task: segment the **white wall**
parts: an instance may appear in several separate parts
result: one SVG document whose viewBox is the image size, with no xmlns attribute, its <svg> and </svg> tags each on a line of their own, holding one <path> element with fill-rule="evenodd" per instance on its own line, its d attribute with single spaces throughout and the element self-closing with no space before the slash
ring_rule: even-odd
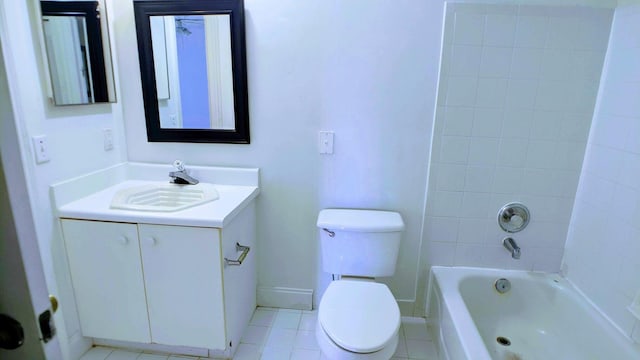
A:
<svg viewBox="0 0 640 360">
<path fill-rule="evenodd" d="M 640 6 L 620 7 L 616 10 L 596 113 L 590 136 L 567 242 L 563 266 L 566 276 L 576 285 L 627 335 L 640 341 L 640 324 L 627 309 L 640 288 L 640 198 Z"/>
<path fill-rule="evenodd" d="M 612 17 L 611 9 L 545 6 L 450 4 L 447 8 L 442 66 L 429 183 L 426 231 L 427 255 L 430 265 L 480 266 L 549 271 L 559 271 L 562 254 L 594 106 Z M 531 210 L 531 221 L 524 231 L 511 235 L 523 249 L 520 260 L 513 260 L 500 242 L 508 235 L 497 226 L 496 214 L 503 205 L 512 201 L 522 201 Z"/>
<path fill-rule="evenodd" d="M 37 20 L 33 14 L 34 6 L 39 6 L 39 1 L 1 1 L 0 6 L 0 32 L 10 91 L 13 98 L 16 123 L 24 156 L 31 204 L 34 214 L 39 245 L 48 288 L 60 300 L 61 308 L 54 318 L 59 330 L 60 341 L 65 358 L 76 358 L 75 354 L 69 354 L 69 342 L 78 342 L 80 350 L 89 344 L 81 340 L 75 307 L 63 245 L 59 237 L 49 198 L 49 185 L 91 171 L 103 168 L 125 160 L 125 147 L 120 104 L 111 104 L 59 107 L 52 106 L 46 97 L 40 48 L 36 26 Z M 51 161 L 40 165 L 35 164 L 30 138 L 35 135 L 47 135 Z M 108 153 L 103 150 L 102 128 L 113 128 L 116 148 Z"/>
<path fill-rule="evenodd" d="M 251 132 L 251 145 L 164 143 L 148 143 L 146 137 L 134 25 L 131 2 L 114 7 L 116 41 L 121 78 L 128 78 L 122 85 L 122 100 L 126 127 L 129 161 L 169 163 L 178 158 L 189 164 L 257 167 L 261 169 L 261 194 L 258 200 L 259 286 L 315 289 L 317 270 L 317 230 L 315 224 L 318 211 L 325 206 L 391 209 L 401 212 L 407 224 L 396 276 L 389 282 L 396 298 L 409 301 L 409 314 L 415 297 L 428 152 L 437 77 L 442 18 L 442 3 L 413 0 L 337 1 L 270 1 L 246 0 L 247 53 Z M 318 149 L 319 130 L 335 131 L 335 155 L 320 155 Z M 328 275 L 320 275 L 320 293 Z"/>
<path fill-rule="evenodd" d="M 192 164 L 261 167 L 263 192 L 259 200 L 260 222 L 260 280 L 262 286 L 277 287 L 315 288 L 317 251 L 315 220 L 319 208 L 331 206 L 370 207 L 397 210 L 403 214 L 408 226 L 400 257 L 399 273 L 390 282 L 396 297 L 405 301 L 405 313 L 411 314 L 416 291 L 427 158 L 437 78 L 438 54 L 440 46 L 442 3 L 421 4 L 417 1 L 379 1 L 366 11 L 363 1 L 347 5 L 317 1 L 301 4 L 293 1 L 267 5 L 257 1 L 247 1 L 247 43 L 253 141 L 251 145 L 148 144 L 145 137 L 137 54 L 131 8 L 107 1 L 112 37 L 116 83 L 126 78 L 124 86 L 117 86 L 118 103 L 86 106 L 52 107 L 46 98 L 34 8 L 36 1 L 28 4 L 20 2 L 3 2 L 0 9 L 3 20 L 1 31 L 12 93 L 16 99 L 16 113 L 23 151 L 28 160 L 26 165 L 40 248 L 50 292 L 61 300 L 61 308 L 56 317 L 64 357 L 73 359 L 90 344 L 81 337 L 64 250 L 50 204 L 48 190 L 50 184 L 128 160 L 166 163 L 181 158 Z M 31 135 L 47 134 L 51 161 L 40 166 L 32 162 Z M 318 130 L 336 130 L 336 154 L 331 157 L 317 154 Z M 102 128 L 114 129 L 115 151 L 104 152 L 102 148 Z M 130 146 L 125 145 L 125 126 Z M 329 278 L 321 274 L 321 283 Z M 388 14 L 406 14 L 401 17 Z"/>
<path fill-rule="evenodd" d="M 397 299 L 401 299 L 403 314 L 411 314 L 410 303 L 421 295 L 421 287 L 426 283 L 426 271 L 419 272 L 422 241 L 421 234 L 425 197 L 425 188 L 433 120 L 442 29 L 442 3 L 431 1 L 364 1 L 360 2 L 335 2 L 320 22 L 328 24 L 318 30 L 329 35 L 320 51 L 324 59 L 318 83 L 320 88 L 319 128 L 335 130 L 338 141 L 334 157 L 320 157 L 319 190 L 320 207 L 358 207 L 388 209 L 400 212 L 406 225 L 394 278 L 386 281 Z M 319 292 L 329 280 L 328 274 L 319 272 Z M 416 314 L 422 313 L 421 302 L 416 302 Z"/>
<path fill-rule="evenodd" d="M 426 228 L 423 224 L 428 161 L 440 162 L 442 147 L 436 145 L 433 158 L 429 153 L 437 84 L 443 21 L 444 1 L 403 0 L 305 1 L 284 0 L 276 2 L 246 0 L 247 49 L 252 145 L 147 143 L 146 138 L 135 33 L 131 2 L 107 0 L 116 71 L 118 103 L 57 108 L 48 104 L 42 85 L 40 55 L 28 6 L 21 2 L 0 2 L 0 29 L 11 91 L 16 100 L 16 111 L 23 150 L 32 158 L 31 135 L 47 134 L 52 161 L 42 165 L 26 163 L 39 242 L 50 291 L 60 297 L 63 310 L 56 315 L 63 339 L 79 340 L 79 330 L 64 253 L 48 199 L 49 184 L 127 160 L 169 163 L 178 157 L 190 164 L 261 167 L 262 193 L 258 201 L 260 255 L 259 262 L 260 286 L 318 289 L 321 294 L 329 275 L 317 272 L 317 239 L 315 222 L 318 210 L 325 207 L 366 207 L 401 211 L 407 225 L 395 278 L 387 279 L 395 296 L 403 302 L 403 312 L 408 315 L 416 298 L 415 314 L 423 312 L 421 300 L 429 264 L 479 264 L 503 249 L 484 240 L 498 241 L 502 238 L 488 231 L 480 244 L 463 235 L 465 226 L 481 218 L 480 228 L 493 226 L 493 219 L 470 216 L 438 216 L 429 205 Z M 556 268 L 562 249 L 562 238 L 572 195 L 535 192 L 529 195 L 533 216 L 551 216 L 543 211 L 547 200 L 555 200 L 562 210 L 561 221 L 554 225 L 551 217 L 546 219 L 547 228 L 531 223 L 528 238 L 552 234 L 552 239 L 539 249 L 538 258 L 550 255 L 549 268 Z M 336 131 L 335 155 L 318 154 L 318 130 Z M 109 153 L 102 150 L 102 129 L 113 128 L 117 148 Z M 498 182 L 493 177 L 489 204 L 495 207 L 513 198 L 492 190 Z M 503 136 L 480 136 L 471 125 L 468 143 L 475 139 L 498 138 L 501 144 L 509 140 Z M 527 137 L 527 141 L 550 142 L 558 147 L 565 140 L 544 138 L 548 132 L 542 131 L 541 138 Z M 476 182 L 452 192 L 485 194 L 472 188 L 487 183 Z M 588 126 L 583 121 L 571 142 L 581 142 Z M 440 116 L 435 131 L 444 137 L 448 127 Z M 482 250 L 465 258 L 455 249 Z M 523 239 L 523 262 L 527 267 L 528 241 Z M 483 165 L 467 161 L 464 172 Z M 435 169 L 428 185 L 437 190 Z M 498 157 L 487 168 L 501 170 Z M 499 253 L 499 259 L 509 266 L 507 253 Z M 429 203 L 437 204 L 437 197 L 429 197 Z M 68 344 L 62 339 L 63 350 L 68 352 Z M 567 260 L 573 250 L 569 241 Z M 448 218 L 438 225 L 434 219 Z M 440 102 L 440 111 L 449 105 Z M 572 171 L 581 168 L 573 162 Z M 516 79 L 510 74 L 502 79 Z"/>
</svg>

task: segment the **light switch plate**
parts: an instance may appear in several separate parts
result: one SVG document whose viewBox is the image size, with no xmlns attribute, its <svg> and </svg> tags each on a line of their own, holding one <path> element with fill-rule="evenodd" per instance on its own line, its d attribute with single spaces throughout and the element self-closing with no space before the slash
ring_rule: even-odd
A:
<svg viewBox="0 0 640 360">
<path fill-rule="evenodd" d="M 319 138 L 320 154 L 333 154 L 334 150 L 334 132 L 330 131 L 320 131 L 319 134 Z"/>
<path fill-rule="evenodd" d="M 104 151 L 108 151 L 112 150 L 114 146 L 113 143 L 113 132 L 111 128 L 105 128 L 101 131 L 103 131 L 103 135 Z"/>
<path fill-rule="evenodd" d="M 50 157 L 49 155 L 47 143 L 47 139 L 46 135 L 39 135 L 37 136 L 33 136 L 32 139 L 36 163 L 41 164 L 50 161 Z"/>
</svg>

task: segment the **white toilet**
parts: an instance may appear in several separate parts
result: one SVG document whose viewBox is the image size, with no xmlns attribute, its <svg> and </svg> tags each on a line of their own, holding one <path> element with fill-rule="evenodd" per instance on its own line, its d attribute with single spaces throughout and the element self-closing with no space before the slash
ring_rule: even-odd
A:
<svg viewBox="0 0 640 360">
<path fill-rule="evenodd" d="M 322 265 L 325 272 L 341 276 L 340 280 L 332 281 L 326 290 L 319 304 L 316 336 L 320 349 L 327 358 L 334 360 L 389 360 L 397 348 L 400 324 L 400 313 L 396 300 L 386 285 L 374 281 L 374 277 L 391 276 L 394 272 L 404 223 L 399 213 L 386 211 L 345 209 L 325 209 L 319 213 L 317 225 L 320 229 L 320 243 L 322 254 Z"/>
</svg>

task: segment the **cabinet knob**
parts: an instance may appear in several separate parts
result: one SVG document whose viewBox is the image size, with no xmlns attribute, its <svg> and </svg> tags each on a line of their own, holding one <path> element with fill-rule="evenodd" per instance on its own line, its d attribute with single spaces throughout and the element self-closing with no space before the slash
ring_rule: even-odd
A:
<svg viewBox="0 0 640 360">
<path fill-rule="evenodd" d="M 147 243 L 151 246 L 153 246 L 157 244 L 157 242 L 155 238 L 154 237 L 150 237 L 148 238 L 147 239 Z"/>
<path fill-rule="evenodd" d="M 119 242 L 123 245 L 124 245 L 128 244 L 129 240 L 127 237 L 123 236 L 122 236 L 119 238 Z"/>
</svg>

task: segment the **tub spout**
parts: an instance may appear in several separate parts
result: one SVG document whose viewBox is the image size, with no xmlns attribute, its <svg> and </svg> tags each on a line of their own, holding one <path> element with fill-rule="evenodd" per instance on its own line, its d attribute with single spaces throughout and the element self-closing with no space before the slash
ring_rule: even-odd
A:
<svg viewBox="0 0 640 360">
<path fill-rule="evenodd" d="M 513 259 L 519 259 L 521 255 L 521 250 L 513 238 L 509 237 L 503 239 L 503 246 L 510 252 Z"/>
</svg>

